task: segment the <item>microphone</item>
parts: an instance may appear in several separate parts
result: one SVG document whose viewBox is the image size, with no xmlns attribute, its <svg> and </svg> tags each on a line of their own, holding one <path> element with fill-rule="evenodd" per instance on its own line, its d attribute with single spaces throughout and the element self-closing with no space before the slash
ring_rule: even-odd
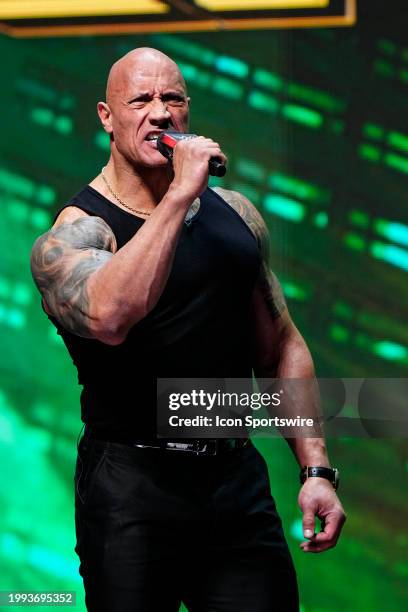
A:
<svg viewBox="0 0 408 612">
<path fill-rule="evenodd" d="M 158 136 L 157 143 L 157 148 L 162 155 L 171 161 L 173 156 L 173 149 L 178 141 L 197 137 L 197 134 L 189 134 L 172 131 L 165 131 Z M 226 174 L 226 166 L 216 157 L 212 157 L 209 161 L 209 174 L 213 176 L 222 177 Z"/>
</svg>

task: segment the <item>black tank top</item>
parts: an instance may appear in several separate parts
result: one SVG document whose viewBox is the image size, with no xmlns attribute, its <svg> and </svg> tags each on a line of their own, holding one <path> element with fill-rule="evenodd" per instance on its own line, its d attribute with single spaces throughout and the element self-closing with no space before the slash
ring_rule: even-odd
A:
<svg viewBox="0 0 408 612">
<path fill-rule="evenodd" d="M 172 269 L 164 290 L 156 306 L 146 317 L 132 327 L 122 345 L 111 346 L 96 340 L 79 337 L 65 330 L 53 317 L 49 317 L 62 337 L 78 371 L 78 383 L 84 386 L 81 395 L 81 418 L 87 425 L 132 433 L 139 439 L 151 439 L 156 437 L 156 377 L 202 378 L 237 377 L 250 378 L 252 374 L 249 319 L 249 307 L 260 264 L 260 255 L 255 237 L 238 213 L 215 192 L 208 188 L 201 197 L 199 210 L 189 221 L 185 221 L 176 250 Z M 115 235 L 118 249 L 131 239 L 145 221 L 121 209 L 91 187 L 87 186 L 58 211 L 57 215 L 68 206 L 75 206 L 106 221 Z"/>
</svg>

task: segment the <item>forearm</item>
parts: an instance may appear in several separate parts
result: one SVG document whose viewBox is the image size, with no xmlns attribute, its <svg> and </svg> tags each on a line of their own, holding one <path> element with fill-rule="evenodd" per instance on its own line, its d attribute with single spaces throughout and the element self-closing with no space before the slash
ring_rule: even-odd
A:
<svg viewBox="0 0 408 612">
<path fill-rule="evenodd" d="M 247 207 L 246 216 L 248 224 L 257 236 L 263 260 L 257 285 L 254 290 L 251 305 L 252 309 L 253 365 L 260 389 L 270 391 L 271 387 L 280 393 L 281 404 L 273 408 L 274 416 L 295 419 L 299 416 L 313 419 L 313 430 L 300 426 L 295 430 L 291 427 L 279 428 L 292 450 L 300 466 L 321 466 L 330 467 L 323 434 L 318 388 L 311 356 L 305 342 L 293 323 L 286 307 L 279 281 L 268 269 L 269 259 L 269 236 L 265 224 L 259 221 L 259 215 L 251 207 Z M 332 486 L 326 478 L 308 478 L 300 489 L 299 504 L 304 514 L 303 521 L 303 535 L 311 541 L 300 544 L 304 552 L 320 552 L 335 545 L 345 518 L 345 514 Z M 322 532 L 315 534 L 315 518 L 316 514 L 323 522 Z M 278 385 L 271 384 L 271 379 L 278 380 Z"/>
<path fill-rule="evenodd" d="M 95 316 L 107 330 L 120 337 L 125 336 L 128 330 L 154 308 L 163 291 L 171 269 L 178 241 L 189 204 L 177 191 L 170 189 L 151 216 L 138 231 L 135 236 L 113 255 L 108 262 L 89 277 L 87 284 L 90 308 L 95 312 Z"/>
<path fill-rule="evenodd" d="M 329 466 L 329 462 L 321 420 L 319 397 L 313 362 L 310 352 L 300 333 L 295 328 L 282 337 L 279 348 L 278 364 L 275 369 L 276 377 L 287 380 L 286 387 L 290 396 L 285 398 L 283 417 L 288 418 L 294 418 L 298 415 L 314 419 L 318 430 L 317 437 L 307 437 L 308 432 L 299 427 L 298 437 L 286 436 L 286 440 L 293 452 L 300 466 L 308 465 L 319 466 Z M 302 379 L 298 381 L 291 382 L 291 379 Z"/>
</svg>

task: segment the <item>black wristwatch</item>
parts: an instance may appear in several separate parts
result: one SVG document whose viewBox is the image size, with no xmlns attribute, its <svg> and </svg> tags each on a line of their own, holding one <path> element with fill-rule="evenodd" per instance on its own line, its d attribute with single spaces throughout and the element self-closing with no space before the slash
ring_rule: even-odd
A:
<svg viewBox="0 0 408 612">
<path fill-rule="evenodd" d="M 321 467 L 314 467 L 306 466 L 301 469 L 300 475 L 300 481 L 302 485 L 309 477 L 319 477 L 324 478 L 330 481 L 334 489 L 337 490 L 339 483 L 339 470 L 335 468 Z"/>
</svg>

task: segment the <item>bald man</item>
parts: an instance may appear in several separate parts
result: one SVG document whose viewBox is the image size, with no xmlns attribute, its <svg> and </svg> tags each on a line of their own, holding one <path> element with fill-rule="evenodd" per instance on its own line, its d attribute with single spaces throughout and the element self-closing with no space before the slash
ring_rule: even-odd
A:
<svg viewBox="0 0 408 612">
<path fill-rule="evenodd" d="M 75 478 L 77 547 L 89 612 L 177 612 L 182 601 L 193 612 L 292 612 L 298 609 L 296 576 L 270 490 L 265 462 L 248 440 L 192 441 L 182 445 L 156 438 L 156 378 L 160 377 L 251 377 L 253 371 L 263 377 L 310 378 L 314 375 L 310 353 L 289 315 L 277 278 L 268 267 L 268 232 L 259 213 L 245 197 L 232 191 L 208 188 L 208 162 L 212 156 L 226 162 L 218 143 L 204 136 L 179 142 L 175 147 L 172 173 L 157 148 L 157 136 L 169 127 L 187 133 L 189 105 L 185 82 L 176 64 L 158 50 L 143 48 L 134 50 L 115 63 L 108 77 L 106 101 L 97 103 L 99 117 L 110 138 L 111 157 L 102 172 L 59 210 L 53 228 L 37 240 L 32 250 L 32 273 L 42 296 L 43 307 L 63 339 L 78 370 L 85 433 L 79 444 Z M 335 545 L 345 516 L 334 489 L 324 440 L 303 438 L 289 440 L 300 466 L 317 466 L 321 470 L 304 481 L 298 500 L 304 514 L 304 552 L 320 552 Z M 323 521 L 323 531 L 314 534 L 315 515 Z"/>
</svg>

